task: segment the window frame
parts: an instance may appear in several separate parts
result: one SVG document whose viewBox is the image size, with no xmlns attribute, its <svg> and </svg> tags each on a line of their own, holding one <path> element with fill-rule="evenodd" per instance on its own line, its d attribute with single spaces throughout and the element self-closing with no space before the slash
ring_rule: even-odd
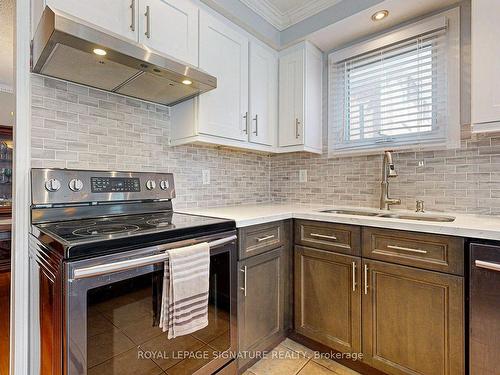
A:
<svg viewBox="0 0 500 375">
<path fill-rule="evenodd" d="M 364 155 L 378 153 L 386 149 L 419 151 L 431 149 L 456 148 L 460 147 L 460 9 L 457 7 L 438 14 L 382 34 L 374 38 L 331 52 L 328 56 L 328 90 L 327 94 L 328 132 L 328 155 L 333 157 L 354 155 L 359 154 Z M 406 141 L 403 137 L 396 137 L 395 141 L 384 142 L 376 138 L 371 142 L 348 143 L 338 143 L 335 134 L 339 131 L 334 114 L 335 107 L 334 100 L 343 100 L 343 106 L 349 105 L 346 88 L 342 89 L 344 97 L 339 99 L 335 92 L 335 79 L 332 75 L 333 66 L 340 62 L 383 49 L 434 31 L 446 27 L 445 35 L 447 46 L 445 51 L 446 55 L 446 121 L 438 126 L 444 134 L 441 138 L 423 137 L 418 143 L 410 141 L 411 135 Z M 346 132 L 346 125 L 342 131 Z"/>
</svg>

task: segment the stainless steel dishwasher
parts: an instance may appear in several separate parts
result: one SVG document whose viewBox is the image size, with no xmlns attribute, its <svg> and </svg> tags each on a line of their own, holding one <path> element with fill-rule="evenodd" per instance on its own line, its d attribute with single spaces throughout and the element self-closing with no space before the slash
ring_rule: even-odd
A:
<svg viewBox="0 0 500 375">
<path fill-rule="evenodd" d="M 495 245 L 472 243 L 470 247 L 470 259 L 469 322 L 469 351 L 470 375 L 500 375 L 500 244 Z"/>
</svg>

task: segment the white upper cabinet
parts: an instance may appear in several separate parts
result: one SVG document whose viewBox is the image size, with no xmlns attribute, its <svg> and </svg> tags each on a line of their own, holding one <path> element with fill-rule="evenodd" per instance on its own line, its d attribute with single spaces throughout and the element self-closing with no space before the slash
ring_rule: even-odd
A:
<svg viewBox="0 0 500 375">
<path fill-rule="evenodd" d="M 135 41 L 138 41 L 138 12 L 139 0 L 108 0 L 104 1 L 100 0 L 46 0 L 46 4 L 53 9 L 60 11 L 81 19 L 98 27 Z"/>
<path fill-rule="evenodd" d="M 248 38 L 242 34 L 203 11 L 200 15 L 200 53 L 199 58 L 200 68 L 217 78 L 217 88 L 199 96 L 199 132 L 205 134 L 237 140 L 246 141 L 248 137 L 250 119 L 248 112 Z"/>
<path fill-rule="evenodd" d="M 158 52 L 198 67 L 198 18 L 199 8 L 190 0 L 108 0 L 104 1 L 92 0 L 46 0 L 46 4 L 56 11 L 60 11 L 81 19 L 102 29 L 143 44 Z"/>
<path fill-rule="evenodd" d="M 473 125 L 473 131 L 500 131 L 500 71 L 499 67 L 500 55 L 500 44 L 497 37 L 500 33 L 500 24 L 499 20 L 500 8 L 500 1 L 496 0 L 472 0 L 472 34 L 471 51 L 472 61 L 471 92 L 472 97 L 471 112 L 471 121 Z"/>
<path fill-rule="evenodd" d="M 138 0 L 140 5 L 139 38 L 140 42 L 157 51 L 166 54 L 191 65 L 198 66 L 198 9 L 190 0 Z"/>
<path fill-rule="evenodd" d="M 304 134 L 303 130 L 304 118 L 304 68 L 305 50 L 299 49 L 285 55 L 280 58 L 279 67 L 279 82 L 280 86 L 279 105 L 279 147 L 290 146 L 303 144 Z"/>
<path fill-rule="evenodd" d="M 308 42 L 304 42 L 281 52 L 279 66 L 279 152 L 304 151 L 322 153 L 322 52 Z"/>
<path fill-rule="evenodd" d="M 275 145 L 276 140 L 278 116 L 278 58 L 276 52 L 253 41 L 250 45 L 250 74 L 249 78 L 250 94 L 250 128 L 249 141 L 255 143 L 271 146 Z"/>
<path fill-rule="evenodd" d="M 276 152 L 278 104 L 278 53 L 252 37 L 229 21 L 200 9 L 199 67 L 217 78 L 217 88 L 189 101 L 175 105 L 171 111 L 172 133 L 171 144 L 176 145 L 190 143 L 207 143 L 266 152 Z"/>
</svg>

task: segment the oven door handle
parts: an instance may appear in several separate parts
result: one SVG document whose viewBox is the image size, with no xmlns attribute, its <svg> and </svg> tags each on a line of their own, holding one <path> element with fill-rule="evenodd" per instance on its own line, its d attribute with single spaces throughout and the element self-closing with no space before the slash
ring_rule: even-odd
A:
<svg viewBox="0 0 500 375">
<path fill-rule="evenodd" d="M 141 258 L 133 259 L 83 268 L 75 269 L 73 272 L 73 280 L 94 277 L 127 270 L 166 261 L 169 256 L 165 253 L 158 254 Z M 211 249 L 231 242 L 237 239 L 236 234 L 235 235 L 212 241 L 208 243 Z"/>
</svg>

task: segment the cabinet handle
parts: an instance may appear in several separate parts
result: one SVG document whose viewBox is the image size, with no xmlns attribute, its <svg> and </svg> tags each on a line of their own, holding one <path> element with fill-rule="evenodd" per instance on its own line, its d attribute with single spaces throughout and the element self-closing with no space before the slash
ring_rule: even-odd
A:
<svg viewBox="0 0 500 375">
<path fill-rule="evenodd" d="M 248 120 L 249 116 L 248 115 L 248 110 L 243 117 L 245 121 L 245 126 L 243 130 L 244 133 L 247 134 L 248 134 Z"/>
<path fill-rule="evenodd" d="M 265 241 L 271 239 L 275 237 L 275 235 L 269 235 L 264 237 L 258 238 L 257 237 L 257 242 L 260 242 Z"/>
<path fill-rule="evenodd" d="M 243 287 L 240 288 L 244 293 L 245 298 L 247 295 L 247 266 L 245 266 L 239 271 L 243 272 L 244 276 L 244 283 Z"/>
<path fill-rule="evenodd" d="M 136 14 L 135 8 L 136 2 L 135 0 L 131 0 L 131 6 L 130 4 L 131 14 L 131 22 L 130 27 L 131 31 L 135 31 L 135 19 L 136 17 L 135 12 Z"/>
<path fill-rule="evenodd" d="M 257 136 L 258 134 L 258 115 L 256 114 L 254 119 L 253 119 L 255 122 L 255 129 L 253 133 Z"/>
<path fill-rule="evenodd" d="M 355 291 L 356 289 L 356 262 L 352 262 L 352 290 Z"/>
<path fill-rule="evenodd" d="M 329 239 L 335 241 L 337 241 L 337 237 L 332 235 L 326 235 L 315 233 L 311 233 L 310 236 L 313 237 L 325 239 Z"/>
<path fill-rule="evenodd" d="M 427 254 L 427 251 L 425 250 L 416 249 L 404 247 L 393 245 L 387 245 L 387 248 L 395 250 L 400 250 L 410 252 L 425 254 Z"/>
<path fill-rule="evenodd" d="M 145 15 L 146 19 L 146 30 L 145 34 L 148 39 L 152 38 L 151 37 L 151 19 L 150 6 L 146 6 L 146 11 L 144 15 Z"/>
<path fill-rule="evenodd" d="M 365 263 L 364 268 L 364 293 L 365 295 L 368 294 L 368 267 Z"/>
<path fill-rule="evenodd" d="M 475 266 L 481 268 L 487 269 L 495 271 L 500 272 L 500 264 L 496 263 L 483 261 L 479 260 L 475 260 Z"/>
<path fill-rule="evenodd" d="M 296 139 L 298 139 L 300 135 L 299 132 L 299 128 L 300 122 L 298 118 L 296 118 L 295 121 Z"/>
</svg>

